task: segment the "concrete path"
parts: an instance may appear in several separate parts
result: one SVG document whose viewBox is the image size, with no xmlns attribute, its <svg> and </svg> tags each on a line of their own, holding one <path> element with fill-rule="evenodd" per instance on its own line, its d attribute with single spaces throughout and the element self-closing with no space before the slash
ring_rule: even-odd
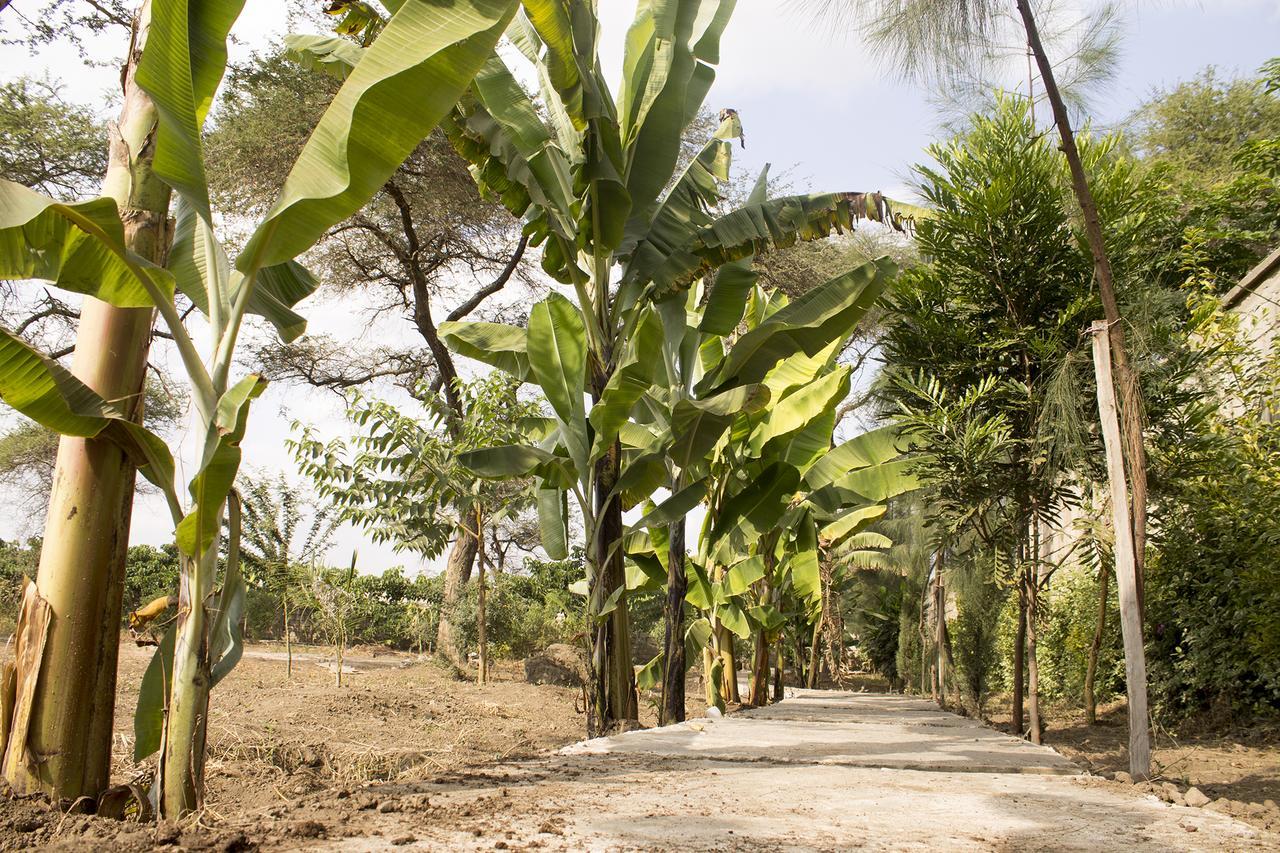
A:
<svg viewBox="0 0 1280 853">
<path fill-rule="evenodd" d="M 703 719 L 574 744 L 549 759 L 483 769 L 465 776 L 406 788 L 401 796 L 429 799 L 434 818 L 413 820 L 406 814 L 378 838 L 360 838 L 356 846 L 366 849 L 417 846 L 427 849 L 678 850 L 1249 850 L 1280 849 L 1278 838 L 1214 812 L 1168 805 L 1131 787 L 1090 777 L 1048 747 L 1033 746 L 937 708 L 933 703 L 900 696 L 791 690 L 785 702 L 725 718 Z"/>
</svg>

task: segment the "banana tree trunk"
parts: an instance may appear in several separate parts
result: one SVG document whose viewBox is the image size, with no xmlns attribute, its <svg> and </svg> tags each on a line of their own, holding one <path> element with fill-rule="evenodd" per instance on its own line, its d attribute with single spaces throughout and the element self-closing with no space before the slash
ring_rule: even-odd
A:
<svg viewBox="0 0 1280 853">
<path fill-rule="evenodd" d="M 467 529 L 467 525 L 460 525 L 446 562 L 443 593 L 436 636 L 436 651 L 444 656 L 457 667 L 462 668 L 465 662 L 461 653 L 452 620 L 452 612 L 460 600 L 471 575 L 479 546 L 477 538 Z"/>
<path fill-rule="evenodd" d="M 108 787 L 121 608 L 135 474 L 135 468 L 110 441 L 62 437 L 60 441 L 35 590 L 52 614 L 42 655 L 17 672 L 18 693 L 12 735 L 4 762 L 4 776 L 17 793 L 45 792 L 56 799 L 95 797 Z M 124 99 L 112 142 L 102 193 L 116 199 L 124 223 L 126 246 L 146 259 L 163 264 L 171 235 L 167 220 L 170 191 L 151 171 L 156 113 L 153 103 L 133 82 L 149 23 L 149 4 L 142 4 L 123 76 Z M 133 419 L 141 419 L 144 382 L 153 318 L 151 309 L 120 309 L 86 296 L 78 329 L 72 372 L 103 398 L 123 401 Z"/>
<path fill-rule="evenodd" d="M 805 684 L 808 689 L 814 689 L 817 683 L 819 667 L 820 667 L 819 646 L 823 623 L 821 615 L 814 624 L 810 646 L 808 652 L 808 661 Z"/>
<path fill-rule="evenodd" d="M 686 549 L 686 534 L 685 519 L 681 518 L 668 527 L 668 581 L 664 612 L 665 622 L 663 700 L 660 718 L 663 725 L 685 721 L 685 692 L 686 670 L 683 617 L 684 601 L 687 589 L 687 578 L 685 569 Z"/>
<path fill-rule="evenodd" d="M 160 814 L 167 817 L 176 817 L 199 808 L 202 793 L 209 698 L 211 683 L 208 641 L 207 608 L 199 605 L 211 594 L 218 553 L 216 541 L 198 561 L 184 556 L 180 584 L 173 668 L 173 683 L 169 693 L 169 705 L 159 761 Z"/>
<path fill-rule="evenodd" d="M 770 647 L 765 631 L 761 629 L 756 631 L 756 638 L 748 703 L 753 706 L 762 706 L 768 704 L 768 683 L 769 679 Z"/>
<path fill-rule="evenodd" d="M 594 633 L 592 664 L 594 715 L 588 726 L 595 734 L 603 734 L 623 721 L 638 720 L 638 703 L 631 652 L 624 560 L 621 544 L 623 529 L 621 500 L 611 494 L 619 476 L 621 452 L 620 445 L 616 443 L 596 464 L 594 504 L 598 520 L 598 535 L 592 550 L 593 576 L 593 602 L 597 608 L 620 589 L 615 606 L 598 624 Z"/>
<path fill-rule="evenodd" d="M 484 559 L 483 517 L 481 512 L 477 511 L 476 516 L 476 528 L 478 545 L 476 569 L 478 573 L 478 606 L 477 611 L 478 645 L 478 665 L 477 680 L 480 685 L 488 682 L 488 668 L 487 627 L 486 601 L 487 595 Z"/>
<path fill-rule="evenodd" d="M 729 629 L 722 624 L 717 624 L 717 630 L 719 634 L 719 655 L 722 666 L 722 696 L 726 703 L 741 704 L 741 698 L 737 675 L 738 667 L 736 656 L 736 637 Z"/>
</svg>

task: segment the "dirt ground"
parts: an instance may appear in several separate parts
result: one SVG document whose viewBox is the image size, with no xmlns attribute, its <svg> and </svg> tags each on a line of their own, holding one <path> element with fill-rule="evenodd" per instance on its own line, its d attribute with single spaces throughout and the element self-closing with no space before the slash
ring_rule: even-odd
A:
<svg viewBox="0 0 1280 853">
<path fill-rule="evenodd" d="M 519 663 L 501 663 L 492 684 L 479 686 L 436 663 L 374 649 L 350 650 L 343 688 L 335 687 L 332 665 L 321 665 L 325 650 L 301 650 L 288 680 L 279 646 L 256 646 L 213 694 L 207 804 L 202 813 L 180 824 L 144 825 L 62 813 L 39 799 L 0 801 L 0 849 L 115 850 L 187 849 L 232 851 L 339 848 L 347 838 L 359 849 L 444 845 L 491 849 L 574 848 L 574 836 L 559 815 L 553 791 L 607 815 L 624 787 L 646 775 L 648 758 L 635 758 L 624 765 L 587 768 L 582 759 L 549 755 L 557 748 L 583 738 L 585 726 L 579 689 L 525 684 Z M 1280 743 L 1273 732 L 1243 733 L 1240 742 L 1206 736 L 1174 744 L 1161 734 L 1155 757 L 1168 778 L 1199 785 L 1208 795 L 1260 802 L 1280 794 Z M 1089 770 L 1097 772 L 1123 768 L 1124 707 L 1108 707 L 1099 726 L 1087 728 L 1058 713 L 1051 716 L 1046 741 Z M 116 739 L 118 782 L 145 776 L 151 768 L 132 766 L 131 708 L 151 650 L 122 646 Z M 718 770 L 691 766 L 671 780 L 672 796 L 697 798 L 698 784 Z M 702 714 L 696 684 L 691 681 L 690 716 Z M 644 707 L 645 724 L 653 725 L 653 707 Z M 875 689 L 875 681 L 865 680 L 853 688 Z"/>
<path fill-rule="evenodd" d="M 1280 721 L 1215 730 L 1193 720 L 1176 733 L 1157 726 L 1153 732 L 1153 764 L 1157 781 L 1170 781 L 1184 788 L 1196 786 L 1211 799 L 1224 798 L 1254 804 L 1280 801 Z M 1099 705 L 1096 725 L 1086 726 L 1082 709 L 1049 707 L 1043 742 L 1093 774 L 1109 776 L 1128 769 L 1126 702 L 1122 700 Z M 1007 705 L 1000 703 L 989 722 L 1008 731 L 1010 719 Z"/>
</svg>

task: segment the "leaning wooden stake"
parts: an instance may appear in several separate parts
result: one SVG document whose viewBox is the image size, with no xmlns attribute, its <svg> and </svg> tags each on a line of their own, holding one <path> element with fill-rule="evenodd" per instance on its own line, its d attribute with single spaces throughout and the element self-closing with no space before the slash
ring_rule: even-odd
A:
<svg viewBox="0 0 1280 853">
<path fill-rule="evenodd" d="M 488 682 L 488 666 L 486 602 L 487 595 L 485 565 L 483 514 L 481 509 L 477 508 L 475 520 L 476 528 L 476 536 L 478 544 L 476 565 L 478 572 L 478 605 L 477 614 L 478 636 L 478 667 L 477 682 L 482 685 Z"/>
<path fill-rule="evenodd" d="M 1130 773 L 1135 779 L 1146 779 L 1150 774 L 1150 745 L 1145 656 L 1135 556 L 1135 546 L 1111 365 L 1109 325 L 1106 321 L 1095 321 L 1092 326 L 1094 363 L 1097 379 L 1099 411 L 1109 478 L 1115 540 L 1115 568 L 1125 660 L 1128 705 Z"/>
</svg>

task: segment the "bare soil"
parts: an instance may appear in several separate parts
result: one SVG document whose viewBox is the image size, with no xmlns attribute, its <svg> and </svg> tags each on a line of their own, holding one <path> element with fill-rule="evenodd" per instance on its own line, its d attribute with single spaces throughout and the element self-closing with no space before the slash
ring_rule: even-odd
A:
<svg viewBox="0 0 1280 853">
<path fill-rule="evenodd" d="M 481 686 L 432 661 L 378 649 L 350 649 L 341 689 L 326 649 L 296 649 L 293 676 L 287 680 L 280 646 L 255 646 L 212 696 L 207 807 L 181 824 L 141 824 L 67 813 L 41 799 L 0 799 L 0 850 L 248 850 L 438 848 L 503 849 L 573 849 L 588 843 L 564 817 L 573 811 L 654 821 L 669 813 L 674 832 L 686 824 L 689 804 L 718 786 L 715 775 L 764 771 L 703 762 L 666 763 L 649 756 L 588 758 L 551 755 L 558 748 L 584 737 L 581 690 L 525 683 L 520 663 L 499 663 L 492 683 Z M 1280 741 L 1272 730 L 1173 740 L 1160 733 L 1155 757 L 1168 778 L 1199 785 L 1209 796 L 1260 802 L 1280 795 Z M 1124 769 L 1124 708 L 1106 707 L 1098 726 L 1086 727 L 1067 713 L 1051 713 L 1046 742 L 1094 773 Z M 151 649 L 122 646 L 116 737 L 116 782 L 145 779 L 152 768 L 132 764 L 132 708 Z M 850 780 L 849 769 L 785 769 L 770 802 L 817 773 Z M 733 849 L 773 849 L 762 837 L 769 824 L 762 811 L 757 836 L 722 846 Z M 919 791 L 904 789 L 913 809 L 927 809 L 938 788 L 922 781 Z M 731 802 L 711 797 L 698 812 L 710 827 Z M 848 795 L 831 789 L 831 820 L 848 815 Z M 897 822 L 903 803 L 865 804 Z M 703 713 L 695 678 L 690 682 L 690 716 Z M 997 837 L 976 835 L 968 841 L 979 849 L 991 846 Z M 1029 849 L 1055 849 L 1049 830 Z M 864 770 L 869 790 L 877 790 L 877 772 Z M 816 804 L 807 822 L 826 814 L 827 805 Z M 651 704 L 642 710 L 646 726 L 655 724 Z M 709 850 L 726 841 L 724 834 L 708 837 Z M 852 688 L 875 690 L 877 682 L 864 679 Z M 1186 838 L 1210 842 L 1207 824 L 1202 835 Z"/>
<path fill-rule="evenodd" d="M 1174 732 L 1158 726 L 1153 731 L 1152 757 L 1155 782 L 1170 781 L 1184 790 L 1194 785 L 1211 799 L 1223 798 L 1255 805 L 1280 802 L 1280 720 L 1243 727 L 1206 720 L 1191 720 Z M 1086 725 L 1082 709 L 1049 707 L 1042 741 L 1093 774 L 1110 777 L 1128 769 L 1128 738 L 1127 705 L 1123 699 L 1099 705 L 1096 724 Z M 1238 816 L 1256 826 L 1280 830 L 1280 809 L 1269 808 Z M 1007 702 L 996 701 L 989 723 L 1008 732 L 1011 720 Z"/>
</svg>

